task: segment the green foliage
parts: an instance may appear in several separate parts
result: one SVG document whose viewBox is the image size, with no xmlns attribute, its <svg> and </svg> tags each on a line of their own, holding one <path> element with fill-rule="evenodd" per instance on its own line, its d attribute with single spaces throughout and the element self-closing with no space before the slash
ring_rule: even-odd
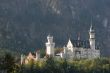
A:
<svg viewBox="0 0 110 73">
<path fill-rule="evenodd" d="M 40 57 L 42 58 L 46 55 L 45 50 L 46 49 L 40 49 Z"/>
<path fill-rule="evenodd" d="M 91 60 L 85 59 L 87 60 L 63 60 L 65 59 L 58 60 L 51 58 L 47 58 L 47 60 L 40 60 L 35 62 L 33 66 L 34 72 L 37 73 L 37 72 L 40 73 L 109 73 L 110 71 L 110 59 L 108 58 L 103 58 Z M 30 73 L 33 71 L 31 68 Z M 25 69 L 25 73 L 27 72 Z M 27 67 L 23 68 L 26 69 L 26 68 Z"/>
<path fill-rule="evenodd" d="M 7 71 L 9 73 L 109 73 L 110 71 L 110 58 L 103 58 L 91 60 L 85 59 L 87 60 L 82 59 L 84 60 L 64 60 L 66 59 L 57 60 L 53 58 L 42 59 L 37 61 L 30 60 L 30 62 L 28 64 L 20 65 L 16 63 L 15 62 L 14 58 L 11 55 L 7 54 L 4 58 L 0 58 L 0 70 L 5 71 Z"/>
<path fill-rule="evenodd" d="M 7 72 L 8 73 L 19 73 L 19 68 L 21 67 L 17 64 L 16 63 L 15 59 L 10 53 L 6 53 L 3 57 L 0 57 L 1 58 L 0 61 L 0 70 L 3 71 Z"/>
<path fill-rule="evenodd" d="M 14 56 L 15 57 L 21 56 L 20 55 L 20 53 L 16 52 L 15 51 L 4 48 L 0 48 L 0 57 L 2 57 L 8 53 Z"/>
</svg>

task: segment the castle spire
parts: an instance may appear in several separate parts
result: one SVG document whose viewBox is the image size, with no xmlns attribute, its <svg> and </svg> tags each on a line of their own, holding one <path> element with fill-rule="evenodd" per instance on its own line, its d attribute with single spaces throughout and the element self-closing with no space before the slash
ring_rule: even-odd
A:
<svg viewBox="0 0 110 73">
<path fill-rule="evenodd" d="M 93 27 L 92 22 L 91 23 L 91 24 L 89 32 L 89 37 L 90 47 L 91 49 L 95 49 L 95 31 Z"/>
<path fill-rule="evenodd" d="M 81 39 L 80 34 L 79 32 L 78 34 L 78 40 L 80 40 Z"/>
<path fill-rule="evenodd" d="M 91 21 L 90 32 L 94 32 L 94 30 L 92 22 Z"/>
</svg>

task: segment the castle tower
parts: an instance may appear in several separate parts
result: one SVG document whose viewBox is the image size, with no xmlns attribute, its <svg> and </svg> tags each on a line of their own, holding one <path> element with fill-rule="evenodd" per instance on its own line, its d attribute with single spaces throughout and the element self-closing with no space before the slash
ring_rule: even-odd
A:
<svg viewBox="0 0 110 73">
<path fill-rule="evenodd" d="M 21 55 L 21 65 L 24 63 L 25 57 L 24 55 Z"/>
<path fill-rule="evenodd" d="M 53 36 L 48 35 L 47 38 L 48 41 L 46 43 L 46 53 L 49 57 L 51 57 L 49 56 L 54 57 L 54 51 L 55 43 L 53 41 Z"/>
<path fill-rule="evenodd" d="M 36 53 L 36 60 L 39 60 L 40 56 L 40 51 L 39 49 Z"/>
<path fill-rule="evenodd" d="M 95 49 L 95 29 L 94 31 L 92 24 L 89 31 L 89 37 L 90 47 L 91 49 Z"/>
<path fill-rule="evenodd" d="M 64 46 L 64 52 L 63 50 L 64 54 L 64 58 L 67 59 L 67 47 Z"/>
</svg>

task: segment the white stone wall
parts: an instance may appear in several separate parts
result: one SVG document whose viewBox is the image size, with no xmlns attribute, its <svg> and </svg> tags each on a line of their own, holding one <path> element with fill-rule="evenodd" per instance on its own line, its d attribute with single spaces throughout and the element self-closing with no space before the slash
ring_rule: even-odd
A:
<svg viewBox="0 0 110 73">
<path fill-rule="evenodd" d="M 88 48 L 76 48 L 74 47 L 73 53 L 69 48 L 66 52 L 66 56 L 68 59 L 72 59 L 76 58 L 81 59 L 81 58 L 88 59 L 92 59 L 100 57 L 100 50 L 93 49 L 95 50 Z M 79 51 L 77 52 L 74 51 Z M 64 55 L 65 55 L 65 54 L 64 53 Z"/>
<path fill-rule="evenodd" d="M 48 40 L 46 44 L 46 54 L 50 56 L 53 56 L 54 58 L 54 51 L 55 43 L 53 41 L 53 36 L 47 36 L 47 40 Z"/>
</svg>

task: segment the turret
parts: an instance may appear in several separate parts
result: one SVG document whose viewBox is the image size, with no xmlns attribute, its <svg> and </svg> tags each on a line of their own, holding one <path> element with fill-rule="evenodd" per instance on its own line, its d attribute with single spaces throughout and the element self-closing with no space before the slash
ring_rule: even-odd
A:
<svg viewBox="0 0 110 73">
<path fill-rule="evenodd" d="M 36 53 L 36 60 L 39 60 L 40 56 L 40 51 L 39 49 Z"/>
<path fill-rule="evenodd" d="M 91 49 L 95 49 L 95 29 L 94 31 L 92 24 L 89 31 L 89 37 L 90 47 Z"/>
<path fill-rule="evenodd" d="M 54 51 L 55 43 L 53 41 L 53 36 L 49 35 L 47 37 L 48 42 L 47 40 L 46 45 L 46 53 L 49 57 L 51 57 L 49 56 L 54 57 Z"/>
<path fill-rule="evenodd" d="M 21 55 L 21 65 L 24 64 L 25 56 L 23 55 Z"/>
<path fill-rule="evenodd" d="M 66 60 L 67 56 L 67 47 L 64 46 L 64 52 L 63 50 L 64 54 L 64 57 Z"/>
</svg>

